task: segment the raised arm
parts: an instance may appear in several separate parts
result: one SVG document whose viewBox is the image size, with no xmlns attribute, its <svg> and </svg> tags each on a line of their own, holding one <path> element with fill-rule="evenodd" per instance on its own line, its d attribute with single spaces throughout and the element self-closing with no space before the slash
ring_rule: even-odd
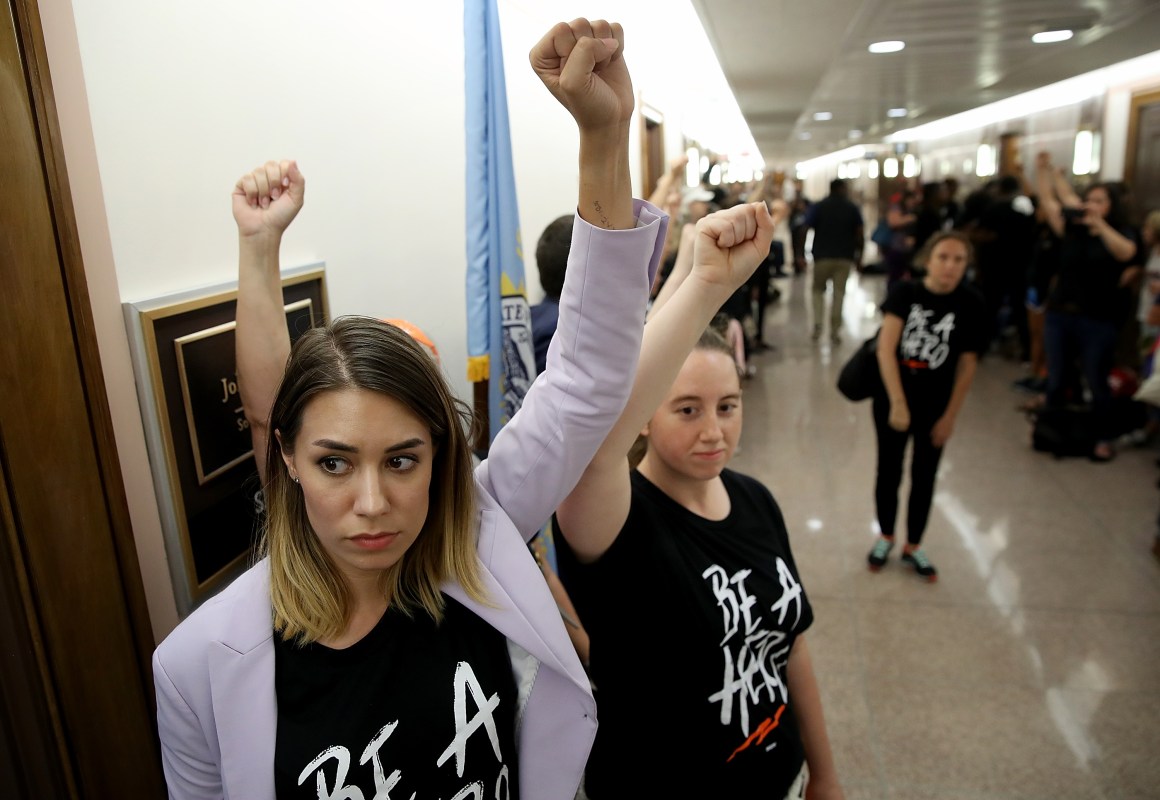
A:
<svg viewBox="0 0 1160 800">
<path fill-rule="evenodd" d="M 1043 217 L 1052 231 L 1057 236 L 1062 236 L 1065 228 L 1060 200 L 1056 195 L 1053 173 L 1054 171 L 1049 154 L 1045 151 L 1038 154 L 1036 160 L 1036 186 L 1039 202 Z"/>
<path fill-rule="evenodd" d="M 587 222 L 603 229 L 620 230 L 634 227 L 627 144 L 634 103 L 631 79 L 623 57 L 624 36 L 621 26 L 601 20 L 592 21 L 577 19 L 570 23 L 559 23 L 533 48 L 530 57 L 533 68 L 549 90 L 574 117 L 580 132 L 580 181 L 578 214 Z"/>
<path fill-rule="evenodd" d="M 681 228 L 676 258 L 673 265 L 672 269 L 649 309 L 646 319 L 651 320 L 668 301 L 677 289 L 689 275 L 692 267 L 694 244 L 696 237 L 696 225 L 692 223 L 685 223 Z"/>
<path fill-rule="evenodd" d="M 768 253 L 775 224 L 764 203 L 745 204 L 712 214 L 697 223 L 691 271 L 645 328 L 639 365 L 627 406 L 585 471 L 579 483 L 558 509 L 559 530 L 580 561 L 591 562 L 600 557 L 614 542 L 629 514 L 631 490 L 627 455 L 637 435 L 663 399 L 689 353 L 717 310 L 750 276 Z"/>
<path fill-rule="evenodd" d="M 697 236 L 696 225 L 686 222 L 681 231 L 681 236 L 676 259 L 669 277 L 661 289 L 649 310 L 647 319 L 652 320 L 669 300 L 692 271 L 694 246 Z M 771 222 L 775 229 L 788 216 L 789 206 L 784 200 L 776 199 L 771 203 Z M 765 197 L 759 197 L 755 202 L 765 205 Z"/>
<path fill-rule="evenodd" d="M 250 425 L 251 437 L 260 478 L 264 485 L 269 417 L 290 351 L 290 343 L 283 303 L 279 262 L 280 243 L 284 231 L 302 207 L 304 196 L 304 179 L 295 161 L 269 162 L 238 179 L 232 195 L 233 213 L 239 232 L 239 273 L 236 318 L 236 358 L 239 392 L 246 418 Z"/>
<path fill-rule="evenodd" d="M 680 186 L 681 180 L 688 162 L 688 157 L 682 154 L 670 162 L 669 170 L 658 179 L 655 188 L 647 200 L 653 205 L 663 209 L 666 202 L 669 192 Z"/>
<path fill-rule="evenodd" d="M 1089 210 L 1085 215 L 1083 220 L 1093 234 L 1099 237 L 1107 249 L 1116 260 L 1122 263 L 1129 262 L 1136 256 L 1137 246 L 1134 240 L 1123 235 L 1108 223 L 1106 219 Z M 1126 285 L 1138 274 L 1139 266 L 1128 269 L 1121 277 L 1121 286 Z"/>
<path fill-rule="evenodd" d="M 619 25 L 580 19 L 554 26 L 532 50 L 529 60 L 544 84 L 576 120 L 580 134 L 580 185 L 578 213 L 571 243 L 556 332 L 548 351 L 546 368 L 525 396 L 522 407 L 495 437 L 486 460 L 475 473 L 479 489 L 493 498 L 527 539 L 534 534 L 572 488 L 625 405 L 639 354 L 646 300 L 664 242 L 667 220 L 657 209 L 631 199 L 628 163 L 628 133 L 634 101 L 631 80 L 623 59 L 623 34 Z"/>
</svg>

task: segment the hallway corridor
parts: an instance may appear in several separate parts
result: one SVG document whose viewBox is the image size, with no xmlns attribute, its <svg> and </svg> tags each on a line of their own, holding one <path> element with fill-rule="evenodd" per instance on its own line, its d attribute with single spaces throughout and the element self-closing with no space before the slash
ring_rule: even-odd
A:
<svg viewBox="0 0 1160 800">
<path fill-rule="evenodd" d="M 875 437 L 869 402 L 851 404 L 835 389 L 837 371 L 856 345 L 877 328 L 885 278 L 854 276 L 846 293 L 844 339 L 836 348 L 810 342 L 809 276 L 779 279 L 783 296 L 767 310 L 765 340 L 776 348 L 752 357 L 758 373 L 744 385 L 744 431 L 733 467 L 765 481 L 784 510 L 802 580 L 818 615 L 809 636 L 837 764 L 848 800 L 894 800 L 992 798 L 1105 800 L 1160 797 L 1160 565 L 1151 552 L 1160 500 L 1156 448 L 1123 448 L 1112 463 L 1096 464 L 1083 459 L 1055 460 L 1030 448 L 1030 425 L 1015 408 L 1026 397 L 1010 388 L 1020 366 L 994 354 L 984 360 L 943 460 L 924 548 L 939 571 L 938 583 L 926 584 L 898 561 L 899 546 L 882 572 L 870 573 L 865 560 L 876 534 L 873 500 Z M 904 537 L 905 494 L 898 527 Z"/>
</svg>

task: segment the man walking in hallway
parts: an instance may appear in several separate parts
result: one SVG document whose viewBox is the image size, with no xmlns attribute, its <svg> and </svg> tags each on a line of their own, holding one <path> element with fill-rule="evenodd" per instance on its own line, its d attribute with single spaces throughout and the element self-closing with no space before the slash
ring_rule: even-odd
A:
<svg viewBox="0 0 1160 800">
<path fill-rule="evenodd" d="M 814 230 L 812 249 L 814 271 L 812 288 L 813 320 L 812 338 L 816 341 L 822 337 L 827 284 L 833 285 L 830 315 L 830 340 L 836 344 L 840 339 L 845 286 L 851 270 L 861 264 L 864 239 L 863 219 L 860 210 L 848 197 L 848 189 L 845 180 L 836 179 L 830 183 L 830 195 L 810 208 L 805 225 Z"/>
</svg>

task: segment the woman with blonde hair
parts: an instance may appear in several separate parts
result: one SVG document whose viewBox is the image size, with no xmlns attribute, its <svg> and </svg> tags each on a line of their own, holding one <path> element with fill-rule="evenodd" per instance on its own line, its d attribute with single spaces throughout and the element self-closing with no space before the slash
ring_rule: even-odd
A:
<svg viewBox="0 0 1160 800">
<path fill-rule="evenodd" d="M 246 407 L 271 406 L 265 457 L 267 517 L 262 560 L 180 624 L 153 656 L 164 771 L 172 798 L 510 797 L 571 799 L 576 792 L 597 724 L 591 688 L 527 544 L 574 484 L 624 406 L 637 359 L 648 291 L 667 223 L 654 207 L 631 201 L 627 149 L 633 97 L 619 25 L 581 19 L 555 26 L 532 50 L 532 67 L 575 119 L 580 129 L 580 201 L 557 332 L 546 366 L 511 421 L 496 436 L 487 460 L 473 470 L 466 411 L 425 349 L 403 330 L 377 320 L 347 317 L 303 334 L 291 350 L 281 300 L 277 254 L 282 234 L 302 206 L 305 182 L 294 161 L 270 162 L 239 179 L 233 201 L 239 236 L 238 368 Z"/>
</svg>

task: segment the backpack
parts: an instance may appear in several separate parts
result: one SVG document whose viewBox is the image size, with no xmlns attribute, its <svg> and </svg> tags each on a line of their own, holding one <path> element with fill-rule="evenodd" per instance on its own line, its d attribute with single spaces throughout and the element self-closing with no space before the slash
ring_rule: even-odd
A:
<svg viewBox="0 0 1160 800">
<path fill-rule="evenodd" d="M 871 240 L 877 245 L 880 250 L 885 250 L 889 248 L 893 239 L 893 231 L 884 219 L 878 222 L 871 235 Z"/>
<path fill-rule="evenodd" d="M 1074 457 L 1087 457 L 1091 455 L 1097 442 L 1094 416 L 1090 410 L 1063 408 L 1044 408 L 1032 413 L 1032 446 L 1034 450 L 1052 454 L 1055 458 Z"/>
</svg>

